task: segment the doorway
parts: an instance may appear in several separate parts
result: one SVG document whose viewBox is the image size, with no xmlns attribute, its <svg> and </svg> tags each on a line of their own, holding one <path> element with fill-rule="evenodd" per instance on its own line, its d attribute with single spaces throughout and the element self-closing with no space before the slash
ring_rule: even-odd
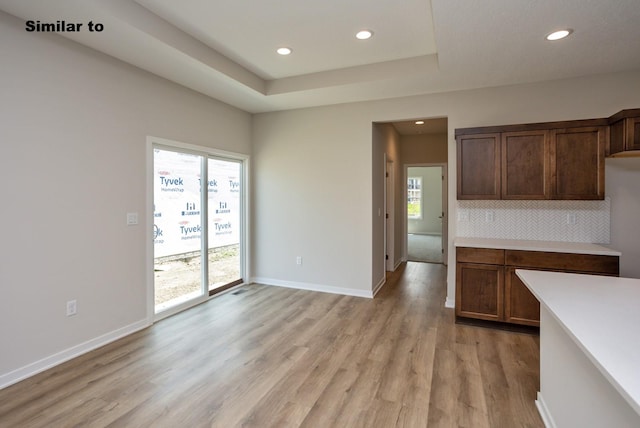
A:
<svg viewBox="0 0 640 428">
<path fill-rule="evenodd" d="M 434 263 L 444 263 L 444 255 L 445 201 L 446 194 L 445 183 L 445 165 L 406 165 L 406 192 L 407 196 L 406 203 L 407 249 L 407 261 Z"/>
<path fill-rule="evenodd" d="M 154 139 L 152 143 L 153 235 L 152 255 L 153 261 L 153 306 L 156 319 L 167 316 L 206 300 L 210 296 L 242 283 L 245 273 L 244 264 L 245 245 L 244 160 L 220 155 L 209 151 L 187 148 L 182 144 L 169 145 L 157 143 Z"/>
</svg>

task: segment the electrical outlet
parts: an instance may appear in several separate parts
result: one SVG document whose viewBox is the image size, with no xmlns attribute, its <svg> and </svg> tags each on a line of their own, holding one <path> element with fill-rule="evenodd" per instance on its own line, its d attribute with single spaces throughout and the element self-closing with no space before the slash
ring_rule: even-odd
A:
<svg viewBox="0 0 640 428">
<path fill-rule="evenodd" d="M 577 217 L 575 213 L 568 213 L 567 216 L 567 224 L 570 225 L 575 225 L 577 222 Z"/>
<path fill-rule="evenodd" d="M 301 256 L 297 256 L 296 259 L 296 264 L 298 265 L 302 265 L 302 258 Z"/>
<path fill-rule="evenodd" d="M 77 301 L 75 300 L 71 300 L 66 302 L 66 315 L 68 316 L 72 316 L 77 314 Z"/>
<path fill-rule="evenodd" d="M 458 221 L 463 222 L 468 222 L 469 220 L 469 212 L 466 210 L 459 210 L 457 215 L 458 217 Z"/>
<path fill-rule="evenodd" d="M 485 214 L 485 221 L 488 223 L 494 222 L 494 212 L 492 211 L 487 211 Z"/>
</svg>

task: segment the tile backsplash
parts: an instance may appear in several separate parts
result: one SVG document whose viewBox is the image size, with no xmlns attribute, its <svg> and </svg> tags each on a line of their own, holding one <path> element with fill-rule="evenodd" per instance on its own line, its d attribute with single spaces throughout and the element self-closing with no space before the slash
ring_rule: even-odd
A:
<svg viewBox="0 0 640 428">
<path fill-rule="evenodd" d="M 607 197 L 604 201 L 507 201 L 503 200 L 489 201 L 457 201 L 457 236 L 468 237 L 575 242 L 606 244 L 610 243 L 610 201 Z"/>
</svg>

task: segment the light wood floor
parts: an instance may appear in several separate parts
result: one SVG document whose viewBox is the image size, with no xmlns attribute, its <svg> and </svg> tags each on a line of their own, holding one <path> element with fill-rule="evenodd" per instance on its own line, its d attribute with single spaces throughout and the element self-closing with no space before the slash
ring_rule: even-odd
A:
<svg viewBox="0 0 640 428">
<path fill-rule="evenodd" d="M 543 427 L 534 403 L 539 381 L 539 342 L 537 336 L 455 324 L 452 309 L 444 309 L 446 268 L 442 265 L 409 263 L 390 275 L 384 288 L 374 300 L 256 285 L 244 286 L 240 294 L 227 294 L 158 323 L 154 326 L 0 391 L 0 427 L 12 427 L 288 427 L 465 427 L 482 428 Z"/>
</svg>

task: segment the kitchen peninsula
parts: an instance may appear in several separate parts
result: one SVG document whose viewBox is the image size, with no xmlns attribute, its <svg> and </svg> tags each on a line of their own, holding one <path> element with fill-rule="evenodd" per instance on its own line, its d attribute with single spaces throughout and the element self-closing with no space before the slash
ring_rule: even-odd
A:
<svg viewBox="0 0 640 428">
<path fill-rule="evenodd" d="M 516 274 L 540 302 L 540 389 L 536 403 L 546 426 L 559 428 L 570 427 L 640 427 L 640 326 L 640 312 L 637 307 L 640 300 L 640 279 L 634 279 L 563 273 L 523 270 L 518 269 Z"/>
</svg>

